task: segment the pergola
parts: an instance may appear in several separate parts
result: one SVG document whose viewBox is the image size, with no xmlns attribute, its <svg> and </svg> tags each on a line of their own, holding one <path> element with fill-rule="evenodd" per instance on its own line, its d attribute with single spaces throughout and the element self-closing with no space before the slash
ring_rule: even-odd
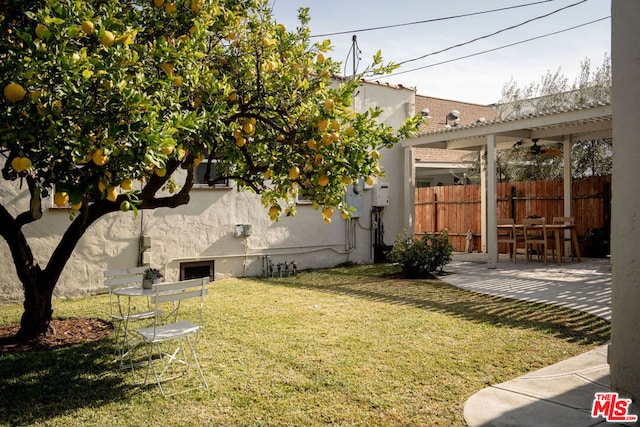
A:
<svg viewBox="0 0 640 427">
<path fill-rule="evenodd" d="M 441 148 L 455 150 L 470 150 L 483 151 L 487 154 L 483 160 L 486 171 L 481 180 L 482 204 L 482 249 L 487 255 L 488 268 L 495 268 L 497 263 L 496 252 L 497 247 L 496 220 L 496 150 L 510 148 L 518 141 L 525 141 L 525 144 L 533 144 L 533 139 L 541 146 L 552 143 L 561 143 L 563 147 L 564 179 L 564 214 L 571 217 L 571 184 L 570 149 L 565 149 L 577 140 L 612 138 L 612 104 L 599 104 L 535 115 L 530 115 L 509 119 L 498 119 L 488 122 L 429 132 L 403 142 L 405 153 L 405 188 L 406 212 L 410 213 L 405 223 L 408 230 L 413 230 L 413 212 L 415 185 L 415 164 L 413 160 L 412 148 L 417 147 Z"/>
</svg>

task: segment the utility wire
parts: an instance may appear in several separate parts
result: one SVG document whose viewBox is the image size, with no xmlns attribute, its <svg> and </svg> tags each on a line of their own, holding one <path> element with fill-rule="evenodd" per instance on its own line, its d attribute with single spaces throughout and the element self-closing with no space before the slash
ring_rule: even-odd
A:
<svg viewBox="0 0 640 427">
<path fill-rule="evenodd" d="M 524 25 L 529 23 L 552 15 L 559 12 L 586 2 L 587 0 L 583 0 L 566 6 L 546 14 L 541 15 L 527 20 L 515 25 L 510 26 L 489 34 L 475 38 L 466 42 L 461 43 L 433 52 L 414 58 L 407 60 L 399 62 L 398 65 L 402 65 L 411 62 L 426 58 L 427 57 L 442 53 L 452 49 L 470 44 L 479 40 L 485 39 L 501 33 Z"/>
<path fill-rule="evenodd" d="M 312 38 L 325 37 L 329 36 L 371 31 L 415 25 L 419 24 L 436 22 L 460 18 L 465 17 L 474 16 L 491 13 L 535 5 L 555 1 L 557 0 L 543 0 L 535 2 L 507 7 L 489 10 L 458 15 L 452 16 L 412 22 L 399 24 L 385 25 L 387 26 L 372 27 L 355 30 L 344 31 L 314 35 L 309 36 Z"/>
<path fill-rule="evenodd" d="M 419 67 L 408 70 L 401 71 L 386 75 L 376 76 L 376 78 L 381 79 L 411 72 L 453 62 L 487 53 L 493 52 L 499 50 L 525 43 L 558 34 L 582 27 L 596 23 L 611 18 L 611 16 L 607 16 L 602 18 L 578 25 L 542 35 L 534 37 L 498 47 L 475 53 L 448 60 Z"/>
</svg>

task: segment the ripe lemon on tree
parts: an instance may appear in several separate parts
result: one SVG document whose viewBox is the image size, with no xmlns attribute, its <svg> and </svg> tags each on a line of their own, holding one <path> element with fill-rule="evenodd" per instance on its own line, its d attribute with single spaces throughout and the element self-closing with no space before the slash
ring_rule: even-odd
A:
<svg viewBox="0 0 640 427">
<path fill-rule="evenodd" d="M 243 126 L 243 131 L 250 135 L 251 135 L 255 132 L 255 128 L 254 124 L 250 122 L 246 122 Z"/>
<path fill-rule="evenodd" d="M 367 177 L 365 181 L 367 185 L 373 185 L 375 182 L 374 178 L 370 176 L 368 177 Z"/>
<path fill-rule="evenodd" d="M 319 53 L 317 56 L 316 60 L 317 64 L 322 64 L 324 63 L 326 59 L 324 54 L 323 53 Z"/>
<path fill-rule="evenodd" d="M 32 167 L 32 163 L 30 159 L 26 157 L 15 157 L 11 162 L 11 167 L 17 172 L 21 172 L 29 169 Z"/>
<path fill-rule="evenodd" d="M 124 190 L 128 191 L 132 190 L 132 186 L 133 182 L 131 178 L 126 178 L 125 181 L 124 179 L 120 185 L 120 187 Z"/>
<path fill-rule="evenodd" d="M 92 21 L 86 20 L 84 21 L 83 21 L 81 25 L 81 29 L 87 34 L 90 35 L 94 33 L 95 29 L 95 26 Z"/>
<path fill-rule="evenodd" d="M 11 83 L 6 85 L 4 89 L 4 95 L 6 99 L 13 102 L 17 102 L 21 100 L 25 97 L 26 93 L 25 89 L 21 85 L 17 83 Z"/>
<path fill-rule="evenodd" d="M 326 109 L 331 110 L 334 108 L 335 104 L 334 100 L 330 98 L 329 98 L 325 100 L 324 105 Z"/>
<path fill-rule="evenodd" d="M 112 202 L 115 202 L 118 196 L 118 193 L 116 188 L 112 186 L 108 186 L 107 189 L 106 193 L 107 193 L 106 199 Z"/>
<path fill-rule="evenodd" d="M 105 31 L 104 36 L 100 38 L 100 43 L 104 46 L 108 47 L 112 46 L 115 42 L 115 38 L 114 34 L 110 31 L 106 30 L 108 31 Z"/>
<path fill-rule="evenodd" d="M 320 119 L 318 122 L 318 129 L 323 132 L 327 130 L 329 123 L 330 122 L 326 119 Z"/>
<path fill-rule="evenodd" d="M 79 203 L 71 204 L 70 206 L 71 210 L 75 211 L 79 211 L 82 205 L 82 201 L 77 202 Z"/>
<path fill-rule="evenodd" d="M 294 180 L 298 178 L 300 174 L 300 169 L 297 167 L 299 166 L 293 166 L 289 169 L 289 173 L 288 174 L 290 179 Z"/>
<path fill-rule="evenodd" d="M 104 148 L 98 148 L 93 152 L 91 157 L 93 162 L 98 166 L 102 166 L 107 163 L 108 157 L 104 152 Z"/>
<path fill-rule="evenodd" d="M 54 195 L 54 202 L 56 206 L 60 207 L 64 207 L 68 205 L 69 201 L 69 196 L 67 192 L 56 192 Z"/>
<path fill-rule="evenodd" d="M 21 172 L 23 171 L 21 163 L 21 159 L 20 157 L 16 157 L 11 161 L 11 165 L 13 169 L 17 172 Z"/>
<path fill-rule="evenodd" d="M 329 184 L 329 177 L 326 175 L 321 175 L 318 179 L 318 185 L 322 186 L 323 187 Z"/>
<path fill-rule="evenodd" d="M 32 167 L 32 163 L 30 159 L 26 157 L 22 157 L 21 159 L 20 157 L 20 166 L 23 171 L 26 170 L 30 169 Z"/>
</svg>

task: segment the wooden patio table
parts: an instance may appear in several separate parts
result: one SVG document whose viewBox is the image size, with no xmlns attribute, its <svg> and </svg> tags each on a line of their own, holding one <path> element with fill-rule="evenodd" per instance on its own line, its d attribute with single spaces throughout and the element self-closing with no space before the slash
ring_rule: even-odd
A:
<svg viewBox="0 0 640 427">
<path fill-rule="evenodd" d="M 557 264 L 561 264 L 564 250 L 560 245 L 560 235 L 566 230 L 570 230 L 572 242 L 572 250 L 575 250 L 576 257 L 579 263 L 581 260 L 581 256 L 577 238 L 576 224 L 545 224 L 544 227 L 553 233 L 554 237 L 556 252 L 556 258 Z M 524 224 L 516 224 L 514 225 L 506 224 L 504 225 L 497 225 L 497 228 L 506 229 L 513 227 L 516 229 L 516 233 L 524 228 Z"/>
</svg>

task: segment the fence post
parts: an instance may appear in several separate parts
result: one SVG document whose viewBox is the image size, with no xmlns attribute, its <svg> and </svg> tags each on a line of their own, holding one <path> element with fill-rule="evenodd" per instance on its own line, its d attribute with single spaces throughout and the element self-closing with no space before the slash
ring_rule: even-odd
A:
<svg viewBox="0 0 640 427">
<path fill-rule="evenodd" d="M 437 205 L 438 199 L 437 195 L 434 191 L 433 196 L 434 196 L 433 203 L 434 209 L 433 220 L 432 231 L 434 234 L 437 230 L 438 218 L 438 207 Z"/>
<path fill-rule="evenodd" d="M 515 215 L 515 202 L 516 190 L 515 186 L 511 186 L 510 195 L 510 206 L 511 218 L 515 220 L 516 220 Z"/>
</svg>

